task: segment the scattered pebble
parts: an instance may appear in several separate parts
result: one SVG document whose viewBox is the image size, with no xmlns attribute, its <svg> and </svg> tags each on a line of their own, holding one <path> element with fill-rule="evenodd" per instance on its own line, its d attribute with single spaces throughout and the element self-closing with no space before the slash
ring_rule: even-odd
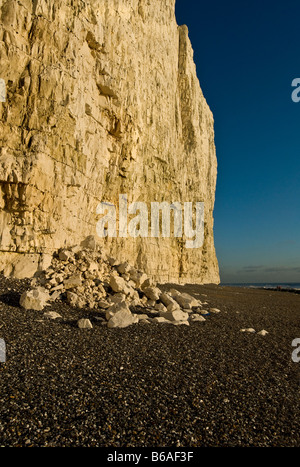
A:
<svg viewBox="0 0 300 467">
<path fill-rule="evenodd" d="M 263 330 L 259 332 L 258 331 L 258 335 L 265 336 L 269 334 L 269 332 L 265 330 Z"/>
<path fill-rule="evenodd" d="M 93 327 L 93 326 L 90 320 L 88 319 L 80 319 L 77 324 L 80 329 L 92 329 Z"/>
<path fill-rule="evenodd" d="M 254 333 L 256 332 L 255 329 L 251 328 L 247 328 L 249 329 L 241 329 L 241 332 Z"/>
</svg>

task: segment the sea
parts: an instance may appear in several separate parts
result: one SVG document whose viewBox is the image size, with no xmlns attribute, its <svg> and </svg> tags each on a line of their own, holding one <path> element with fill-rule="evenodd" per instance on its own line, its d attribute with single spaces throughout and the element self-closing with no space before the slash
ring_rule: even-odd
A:
<svg viewBox="0 0 300 467">
<path fill-rule="evenodd" d="M 283 283 L 278 282 L 276 283 L 222 283 L 219 285 L 224 286 L 238 287 L 251 288 L 256 288 L 263 289 L 261 288 L 278 290 L 279 289 L 293 291 L 299 291 L 300 293 L 300 283 Z"/>
</svg>

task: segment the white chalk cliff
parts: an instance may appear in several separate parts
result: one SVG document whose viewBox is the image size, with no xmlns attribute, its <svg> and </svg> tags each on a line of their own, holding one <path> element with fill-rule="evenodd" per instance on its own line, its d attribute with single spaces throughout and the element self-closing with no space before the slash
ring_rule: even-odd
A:
<svg viewBox="0 0 300 467">
<path fill-rule="evenodd" d="M 128 260 L 160 282 L 193 283 L 219 283 L 219 273 L 213 239 L 213 214 L 217 173 L 213 116 L 202 93 L 197 76 L 187 26 L 177 26 L 174 0 L 0 0 L 0 78 L 6 82 L 6 102 L 0 102 L 0 270 L 21 277 L 49 264 L 51 255 L 60 248 L 77 244 L 90 235 L 96 235 L 97 205 L 104 200 L 118 205 L 119 194 L 127 194 L 130 202 L 205 202 L 205 235 L 203 248 L 186 249 L 184 238 L 117 238 L 98 239 L 105 251 L 120 260 Z"/>
</svg>

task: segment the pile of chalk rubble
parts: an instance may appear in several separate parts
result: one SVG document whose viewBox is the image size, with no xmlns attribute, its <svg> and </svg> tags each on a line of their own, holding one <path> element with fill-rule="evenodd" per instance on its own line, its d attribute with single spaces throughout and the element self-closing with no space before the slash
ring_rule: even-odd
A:
<svg viewBox="0 0 300 467">
<path fill-rule="evenodd" d="M 95 237 L 90 236 L 81 245 L 61 250 L 54 255 L 50 266 L 47 270 L 37 273 L 31 281 L 30 289 L 21 294 L 20 304 L 24 309 L 41 311 L 56 301 L 63 301 L 78 309 L 89 309 L 95 312 L 95 319 L 109 328 L 123 328 L 136 324 L 145 324 L 158 323 L 178 325 L 189 325 L 195 322 L 205 322 L 205 317 L 211 313 L 220 313 L 216 308 L 204 309 L 208 304 L 197 299 L 186 293 L 182 293 L 174 289 L 164 292 L 142 271 L 136 269 L 127 262 L 120 263 L 102 252 L 97 244 Z M 79 328 L 93 328 L 92 322 L 88 319 L 81 318 L 77 323 Z M 45 315 L 54 319 L 61 316 L 57 313 L 49 310 Z"/>
</svg>

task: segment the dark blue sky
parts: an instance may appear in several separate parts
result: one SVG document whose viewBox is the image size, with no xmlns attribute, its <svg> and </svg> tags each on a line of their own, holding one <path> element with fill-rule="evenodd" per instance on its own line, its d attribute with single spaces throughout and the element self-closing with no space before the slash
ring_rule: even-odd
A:
<svg viewBox="0 0 300 467">
<path fill-rule="evenodd" d="M 218 177 L 215 212 L 215 241 L 222 282 L 300 282 L 300 103 L 293 103 L 291 96 L 293 89 L 291 85 L 294 78 L 300 78 L 300 0 L 277 1 L 209 0 L 176 0 L 176 13 L 178 24 L 187 24 L 194 51 L 198 77 L 205 97 L 214 114 L 218 165 Z"/>
</svg>

